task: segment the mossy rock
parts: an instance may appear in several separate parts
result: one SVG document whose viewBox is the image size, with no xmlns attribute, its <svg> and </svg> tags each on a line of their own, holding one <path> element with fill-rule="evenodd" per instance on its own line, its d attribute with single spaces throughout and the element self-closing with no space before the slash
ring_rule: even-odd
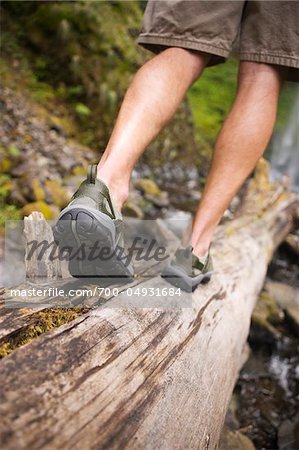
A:
<svg viewBox="0 0 299 450">
<path fill-rule="evenodd" d="M 156 196 L 157 195 L 146 194 L 146 196 L 147 200 L 151 201 L 154 205 L 160 208 L 169 206 L 169 197 L 167 192 L 161 192 L 160 195 Z"/>
<path fill-rule="evenodd" d="M 4 232 L 6 221 L 19 220 L 21 219 L 21 215 L 20 211 L 15 205 L 11 204 L 3 204 L 3 206 L 1 201 L 0 203 L 1 212 L 0 217 L 0 235 L 4 235 Z"/>
<path fill-rule="evenodd" d="M 65 207 L 69 201 L 70 200 L 70 196 L 68 192 L 66 191 L 58 180 L 49 180 L 49 179 L 45 181 L 45 187 L 50 198 L 51 203 L 53 203 L 61 208 Z"/>
<path fill-rule="evenodd" d="M 0 159 L 0 172 L 2 173 L 6 173 L 10 171 L 10 170 L 13 166 L 12 161 L 8 158 L 4 157 Z"/>
<path fill-rule="evenodd" d="M 275 337 L 279 337 L 280 335 L 279 331 L 273 326 L 279 324 L 284 320 L 284 313 L 282 309 L 276 302 L 274 298 L 265 291 L 262 291 L 260 294 L 259 299 L 254 309 L 252 316 L 252 323 L 255 325 L 268 332 Z"/>
<path fill-rule="evenodd" d="M 6 199 L 9 195 L 10 193 L 13 189 L 14 188 L 14 184 L 12 180 L 8 174 L 1 174 L 0 177 L 0 198 L 2 199 Z"/>
<path fill-rule="evenodd" d="M 36 201 L 38 202 L 33 202 L 26 205 L 22 208 L 21 213 L 23 217 L 28 216 L 33 212 L 36 211 L 41 212 L 44 216 L 46 220 L 50 220 L 54 218 L 54 214 L 53 211 L 50 206 L 43 201 Z"/>
<path fill-rule="evenodd" d="M 132 217 L 140 219 L 142 219 L 144 218 L 144 214 L 141 208 L 137 205 L 129 201 L 125 203 L 122 209 L 122 212 L 124 216 L 128 217 Z"/>
<path fill-rule="evenodd" d="M 284 318 L 283 310 L 277 303 L 274 298 L 266 291 L 262 291 L 259 296 L 259 299 L 253 314 L 257 314 L 261 315 L 267 319 L 271 323 L 275 325 L 280 323 Z"/>
<path fill-rule="evenodd" d="M 35 178 L 32 182 L 32 189 L 34 197 L 35 200 L 38 201 L 45 200 L 46 196 L 46 194 L 40 183 L 39 179 Z"/>
<path fill-rule="evenodd" d="M 84 166 L 74 166 L 72 170 L 72 174 L 76 176 L 82 176 L 86 177 L 87 172 L 87 168 Z"/>
<path fill-rule="evenodd" d="M 255 450 L 255 447 L 252 441 L 246 436 L 240 432 L 231 430 L 226 426 L 225 426 L 222 431 L 220 440 L 219 445 L 219 450 Z"/>
<path fill-rule="evenodd" d="M 157 185 L 154 181 L 149 179 L 145 179 L 141 178 L 142 179 L 138 179 L 135 183 L 135 188 L 139 190 L 145 194 L 153 196 L 159 196 L 161 195 L 161 191 Z"/>
<path fill-rule="evenodd" d="M 69 118 L 65 116 L 61 117 L 50 115 L 49 119 L 49 123 L 50 127 L 54 129 L 59 133 L 65 136 L 74 136 L 76 133 L 76 128 L 73 122 Z"/>
<path fill-rule="evenodd" d="M 6 148 L 1 145 L 0 146 L 0 172 L 5 173 L 10 172 L 10 171 L 19 161 L 21 152 L 20 151 L 16 146 L 15 144 L 11 144 L 8 148 Z"/>
</svg>

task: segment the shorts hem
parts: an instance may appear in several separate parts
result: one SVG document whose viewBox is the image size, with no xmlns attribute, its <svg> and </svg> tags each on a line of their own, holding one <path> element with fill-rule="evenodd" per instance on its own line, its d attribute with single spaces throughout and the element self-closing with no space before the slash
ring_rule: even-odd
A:
<svg viewBox="0 0 299 450">
<path fill-rule="evenodd" d="M 150 50 L 155 52 L 159 51 L 159 47 L 178 47 L 191 50 L 200 51 L 213 55 L 226 59 L 229 55 L 230 51 L 223 48 L 206 43 L 196 40 L 191 40 L 174 37 L 167 37 L 149 34 L 143 35 L 141 33 L 137 39 L 137 43 L 142 46 Z"/>
<path fill-rule="evenodd" d="M 255 62 L 267 63 L 269 64 L 278 65 L 286 67 L 295 68 L 299 69 L 299 58 L 288 56 L 283 56 L 267 54 L 260 53 L 244 52 L 240 52 L 239 59 L 241 60 L 245 60 Z"/>
</svg>

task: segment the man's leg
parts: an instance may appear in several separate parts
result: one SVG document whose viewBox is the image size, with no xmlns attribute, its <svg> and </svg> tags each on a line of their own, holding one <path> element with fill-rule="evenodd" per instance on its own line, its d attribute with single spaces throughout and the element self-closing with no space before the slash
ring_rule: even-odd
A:
<svg viewBox="0 0 299 450">
<path fill-rule="evenodd" d="M 272 133 L 275 122 L 279 93 L 282 86 L 285 73 L 285 69 L 260 63 L 248 62 L 240 62 L 237 94 L 231 110 L 221 130 L 216 143 L 212 162 L 201 201 L 193 225 L 192 241 L 193 251 L 197 256 L 202 256 L 208 251 L 215 229 L 232 199 L 253 169 L 266 148 Z"/>
<path fill-rule="evenodd" d="M 97 176 L 107 184 L 116 205 L 119 209 L 127 198 L 131 173 L 139 157 L 150 143 L 173 116 L 190 86 L 200 75 L 207 63 L 209 55 L 198 52 L 193 52 L 178 48 L 169 48 L 153 58 L 140 69 L 135 76 L 127 92 L 121 107 L 113 132 L 98 166 Z"/>
</svg>

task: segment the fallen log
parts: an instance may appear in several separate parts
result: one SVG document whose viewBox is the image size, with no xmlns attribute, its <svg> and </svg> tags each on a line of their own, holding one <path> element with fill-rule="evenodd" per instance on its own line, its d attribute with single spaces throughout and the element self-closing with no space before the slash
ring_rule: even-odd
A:
<svg viewBox="0 0 299 450">
<path fill-rule="evenodd" d="M 293 213 L 298 206 L 298 197 L 282 189 L 279 184 L 270 184 L 261 175 L 252 182 L 243 206 L 240 217 L 219 228 L 212 251 L 215 263 L 215 273 L 208 285 L 200 286 L 192 295 L 192 308 L 145 308 L 121 307 L 117 298 L 111 298 L 104 304 L 92 309 L 71 322 L 43 335 L 15 351 L 0 362 L 1 389 L 0 400 L 1 423 L 0 428 L 1 448 L 6 449 L 126 449 L 201 450 L 216 449 L 229 400 L 243 360 L 242 356 L 249 329 L 251 313 L 263 284 L 268 264 L 275 249 L 291 229 Z M 139 283 L 143 286 L 168 286 L 159 276 Z M 127 299 L 125 287 L 122 294 L 124 305 Z"/>
</svg>

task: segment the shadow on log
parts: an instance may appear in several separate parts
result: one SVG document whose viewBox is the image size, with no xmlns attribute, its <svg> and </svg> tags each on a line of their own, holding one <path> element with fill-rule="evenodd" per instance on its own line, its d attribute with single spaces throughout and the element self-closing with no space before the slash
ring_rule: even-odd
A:
<svg viewBox="0 0 299 450">
<path fill-rule="evenodd" d="M 192 294 L 192 308 L 127 308 L 113 307 L 113 297 L 107 303 L 89 311 L 70 323 L 43 335 L 4 358 L 0 363 L 1 385 L 1 441 L 3 449 L 130 449 L 151 450 L 216 449 L 233 388 L 243 361 L 242 356 L 249 330 L 251 314 L 263 284 L 268 264 L 276 247 L 289 232 L 292 226 L 292 218 L 298 206 L 298 198 L 278 184 L 269 184 L 264 163 L 257 170 L 258 176 L 252 180 L 239 217 L 219 228 L 212 251 L 215 263 L 215 273 L 209 285 L 201 286 Z M 152 285 L 164 286 L 165 281 L 157 277 L 150 281 Z"/>
</svg>

